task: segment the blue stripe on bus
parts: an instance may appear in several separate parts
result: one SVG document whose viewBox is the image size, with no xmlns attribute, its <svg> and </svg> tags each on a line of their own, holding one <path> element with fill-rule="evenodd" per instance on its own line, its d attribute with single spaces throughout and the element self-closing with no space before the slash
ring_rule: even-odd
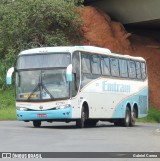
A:
<svg viewBox="0 0 160 161">
<path fill-rule="evenodd" d="M 133 107 L 135 103 L 137 104 L 138 108 L 138 118 L 140 118 L 146 116 L 148 112 L 148 88 L 145 88 L 144 90 L 139 93 L 132 96 L 128 98 L 127 98 L 121 102 L 118 106 L 117 105 L 113 114 L 113 117 L 111 118 L 124 118 L 125 116 L 126 107 L 129 102 L 131 106 L 131 110 L 133 110 Z M 145 100 L 146 97 L 146 102 Z"/>
<path fill-rule="evenodd" d="M 29 120 L 27 121 L 34 120 L 41 120 L 56 119 L 71 119 L 72 117 L 72 107 L 67 108 L 63 109 L 51 110 L 35 111 L 24 111 L 16 110 L 17 115 L 17 119 L 21 121 L 25 121 Z M 40 116 L 44 116 L 42 117 L 38 117 L 38 115 Z M 45 115 L 46 113 L 46 117 Z"/>
</svg>

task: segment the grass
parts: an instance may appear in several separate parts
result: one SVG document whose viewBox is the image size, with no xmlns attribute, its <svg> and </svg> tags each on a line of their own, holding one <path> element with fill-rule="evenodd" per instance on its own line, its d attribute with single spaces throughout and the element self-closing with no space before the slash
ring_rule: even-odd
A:
<svg viewBox="0 0 160 161">
<path fill-rule="evenodd" d="M 15 120 L 16 118 L 15 100 L 15 94 L 14 89 L 8 89 L 4 91 L 0 90 L 0 120 Z"/>
<path fill-rule="evenodd" d="M 15 92 L 13 88 L 12 89 L 8 89 L 4 91 L 0 91 L 0 120 L 16 120 L 16 116 L 15 99 Z M 153 108 L 149 108 L 149 112 L 147 117 L 140 119 L 136 120 L 139 122 L 145 122 L 156 123 L 160 123 L 160 110 L 158 111 L 157 109 Z"/>
<path fill-rule="evenodd" d="M 145 122 L 156 123 L 160 123 L 160 110 L 154 109 L 156 108 L 151 107 L 150 109 L 149 107 L 149 112 L 147 117 L 136 120 L 139 122 Z"/>
</svg>

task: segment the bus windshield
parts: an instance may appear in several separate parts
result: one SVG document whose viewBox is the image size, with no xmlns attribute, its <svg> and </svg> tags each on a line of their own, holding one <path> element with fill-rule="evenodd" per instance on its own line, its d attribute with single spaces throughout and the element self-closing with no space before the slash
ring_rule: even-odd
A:
<svg viewBox="0 0 160 161">
<path fill-rule="evenodd" d="M 54 53 L 52 54 L 39 54 L 20 56 L 17 63 L 16 82 L 16 99 L 18 100 L 31 101 L 36 100 L 34 101 L 39 101 L 61 99 L 69 98 L 69 82 L 67 82 L 66 77 L 66 69 L 67 67 L 70 63 L 71 62 L 69 53 Z"/>
<path fill-rule="evenodd" d="M 51 70 L 44 70 L 24 71 L 20 71 L 16 73 L 16 84 L 17 90 L 16 94 L 17 100 L 42 100 L 59 99 L 68 98 L 69 96 L 69 84 L 66 80 L 66 69 L 55 69 Z"/>
</svg>

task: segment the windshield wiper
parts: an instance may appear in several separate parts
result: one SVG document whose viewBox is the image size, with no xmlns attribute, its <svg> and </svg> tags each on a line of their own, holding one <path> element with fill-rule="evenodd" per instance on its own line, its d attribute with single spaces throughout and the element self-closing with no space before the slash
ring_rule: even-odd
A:
<svg viewBox="0 0 160 161">
<path fill-rule="evenodd" d="M 48 94 L 53 100 L 54 98 L 52 95 L 47 89 L 43 83 L 42 84 L 43 89 L 44 89 Z"/>
<path fill-rule="evenodd" d="M 38 83 L 34 90 L 32 92 L 29 96 L 27 100 L 30 100 L 31 96 L 37 91 L 38 91 L 39 88 L 39 91 L 43 92 L 40 90 L 41 85 L 43 88 L 53 100 L 54 98 L 44 85 L 40 83 Z"/>
<path fill-rule="evenodd" d="M 29 96 L 27 100 L 30 100 L 31 96 L 39 89 L 40 90 L 41 83 L 38 83 L 37 85 Z"/>
</svg>

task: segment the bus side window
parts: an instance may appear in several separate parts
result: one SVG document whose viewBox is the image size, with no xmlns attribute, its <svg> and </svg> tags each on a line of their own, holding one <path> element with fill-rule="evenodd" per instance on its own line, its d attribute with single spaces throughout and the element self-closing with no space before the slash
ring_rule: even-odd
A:
<svg viewBox="0 0 160 161">
<path fill-rule="evenodd" d="M 112 76 L 117 77 L 119 76 L 119 72 L 118 59 L 114 58 L 110 58 L 111 68 L 111 72 Z"/>
<path fill-rule="evenodd" d="M 91 81 L 95 79 L 92 74 L 91 71 L 91 59 L 90 61 L 91 57 L 91 54 L 83 52 L 81 52 L 81 89 Z"/>
<path fill-rule="evenodd" d="M 91 72 L 90 61 L 89 54 L 82 53 L 82 73 L 90 74 Z"/>
<path fill-rule="evenodd" d="M 101 59 L 101 63 L 102 75 L 109 76 L 110 74 L 110 68 L 109 57 L 102 57 Z"/>
<path fill-rule="evenodd" d="M 101 74 L 100 63 L 100 57 L 97 55 L 92 55 L 91 60 L 91 64 L 92 74 L 95 74 L 100 75 Z"/>
<path fill-rule="evenodd" d="M 136 78 L 136 73 L 135 62 L 133 61 L 128 61 L 129 77 L 129 78 L 134 79 Z"/>
<path fill-rule="evenodd" d="M 141 71 L 140 62 L 136 62 L 136 69 L 137 79 L 141 79 Z"/>
<path fill-rule="evenodd" d="M 128 71 L 127 64 L 127 60 L 123 59 L 119 59 L 120 72 L 120 76 L 123 78 L 127 78 L 128 76 Z"/>
<path fill-rule="evenodd" d="M 76 96 L 77 93 L 79 88 L 80 82 L 80 61 L 79 52 L 74 52 L 73 55 L 72 60 L 73 74 L 72 89 L 72 95 L 73 97 Z"/>
<path fill-rule="evenodd" d="M 141 68 L 142 78 L 143 80 L 146 79 L 146 66 L 144 62 L 142 63 L 141 61 Z"/>
</svg>

